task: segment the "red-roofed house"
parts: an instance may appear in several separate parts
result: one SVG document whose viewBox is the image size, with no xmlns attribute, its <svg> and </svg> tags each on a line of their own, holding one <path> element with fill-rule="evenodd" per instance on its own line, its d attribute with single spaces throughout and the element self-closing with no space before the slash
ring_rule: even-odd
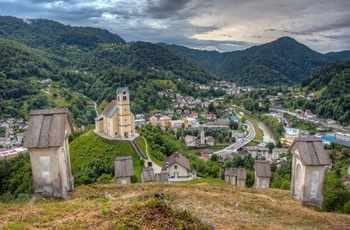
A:
<svg viewBox="0 0 350 230">
<path fill-rule="evenodd" d="M 191 116 L 193 118 L 198 118 L 198 112 L 194 111 L 192 111 Z"/>
</svg>

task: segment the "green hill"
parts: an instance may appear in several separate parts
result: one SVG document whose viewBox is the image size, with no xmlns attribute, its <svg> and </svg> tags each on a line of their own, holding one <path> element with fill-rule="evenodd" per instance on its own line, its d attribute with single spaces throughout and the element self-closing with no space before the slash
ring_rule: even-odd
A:
<svg viewBox="0 0 350 230">
<path fill-rule="evenodd" d="M 337 61 L 339 62 L 332 63 L 302 81 L 301 86 L 306 87 L 308 92 L 316 92 L 320 91 L 322 92 L 320 97 L 313 101 L 314 107 L 314 112 L 319 115 L 324 117 L 333 119 L 338 121 L 340 124 L 345 125 L 350 123 L 350 61 Z"/>
<path fill-rule="evenodd" d="M 114 159 L 119 156 L 132 156 L 135 175 L 140 182 L 140 177 L 143 166 L 143 162 L 137 154 L 129 141 L 110 141 L 102 138 L 91 130 L 75 139 L 70 144 L 71 165 L 76 185 L 96 182 L 99 177 L 103 174 L 108 174 L 112 177 L 114 177 Z"/>
<path fill-rule="evenodd" d="M 240 51 L 235 51 L 224 53 L 219 53 L 215 51 L 204 51 L 189 49 L 184 47 L 173 45 L 165 45 L 169 50 L 178 55 L 194 62 L 207 70 L 223 79 L 228 79 L 236 82 L 242 85 L 253 85 L 257 86 L 262 85 L 267 86 L 299 84 L 305 78 L 328 64 L 336 60 L 349 60 L 350 57 L 347 52 L 331 53 L 324 55 L 313 50 L 289 37 L 283 37 L 269 43 L 252 47 L 248 49 Z"/>
<path fill-rule="evenodd" d="M 7 38 L 19 41 L 32 47 L 54 49 L 64 44 L 67 45 L 77 45 L 86 48 L 96 48 L 99 43 L 110 43 L 125 44 L 125 41 L 120 36 L 103 29 L 87 27 L 73 27 L 50 20 L 42 19 L 29 19 L 25 20 L 8 16 L 0 16 L 0 35 Z"/>
<path fill-rule="evenodd" d="M 0 62 L 0 118 L 13 117 L 27 117 L 29 109 L 44 108 L 57 108 L 68 107 L 72 114 L 74 124 L 79 126 L 91 123 L 96 115 L 89 105 L 93 103 L 89 98 L 100 103 L 105 100 L 110 102 L 115 96 L 115 91 L 119 84 L 120 75 L 124 75 L 128 85 L 132 91 L 131 98 L 137 103 L 132 105 L 132 110 L 137 113 L 148 112 L 154 109 L 165 109 L 170 103 L 156 93 L 164 89 L 163 85 L 152 83 L 154 79 L 172 81 L 180 93 L 187 92 L 193 92 L 187 81 L 206 83 L 215 77 L 195 64 L 173 54 L 163 47 L 152 43 L 140 42 L 128 44 L 117 35 L 102 29 L 86 27 L 70 27 L 54 21 L 39 19 L 24 20 L 7 16 L 0 16 L 0 54 L 3 58 Z M 43 80 L 48 78 L 52 80 L 51 84 L 52 88 L 56 88 L 54 97 L 50 96 L 45 84 L 38 84 L 38 80 Z M 80 96 L 84 98 L 83 103 L 73 99 Z"/>
</svg>

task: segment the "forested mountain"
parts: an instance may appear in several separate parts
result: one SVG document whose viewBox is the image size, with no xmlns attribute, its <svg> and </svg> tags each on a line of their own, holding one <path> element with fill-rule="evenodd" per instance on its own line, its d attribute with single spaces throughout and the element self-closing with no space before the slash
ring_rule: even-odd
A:
<svg viewBox="0 0 350 230">
<path fill-rule="evenodd" d="M 131 92 L 131 96 L 134 102 L 132 108 L 134 112 L 146 112 L 156 109 L 165 109 L 170 103 L 156 93 L 163 88 L 171 86 L 161 85 L 158 80 L 168 80 L 174 84 L 177 91 L 184 94 L 189 94 L 204 97 L 218 95 L 213 89 L 203 93 L 196 92 L 194 87 L 190 85 L 188 81 L 206 83 L 213 79 L 221 78 L 234 81 L 242 85 L 271 85 L 294 84 L 300 82 L 305 76 L 309 75 L 329 62 L 337 59 L 346 58 L 347 52 L 338 53 L 320 54 L 290 38 L 285 37 L 264 45 L 253 47 L 247 50 L 224 53 L 213 51 L 200 51 L 174 45 L 156 44 L 145 42 L 137 42 L 128 44 L 119 36 L 103 29 L 86 27 L 70 27 L 54 21 L 39 19 L 25 20 L 7 16 L 0 16 L 0 99 L 0 111 L 3 116 L 23 117 L 27 115 L 30 109 L 58 107 L 67 107 L 72 111 L 74 120 L 78 125 L 93 122 L 93 110 L 89 101 L 85 96 L 94 100 L 99 104 L 114 99 L 114 90 L 118 87 L 120 75 L 126 76 L 128 85 L 137 90 Z M 53 80 L 51 86 L 37 84 L 39 80 L 49 79 Z"/>
<path fill-rule="evenodd" d="M 316 114 L 339 121 L 340 124 L 348 124 L 350 117 L 350 61 L 339 61 L 329 64 L 328 66 L 318 71 L 309 77 L 303 80 L 301 84 L 304 87 L 306 87 L 308 92 L 320 91 L 322 92 L 321 96 L 314 101 L 314 110 Z"/>
<path fill-rule="evenodd" d="M 289 37 L 283 37 L 272 42 L 258 46 L 252 47 L 242 51 L 236 51 L 224 53 L 220 53 L 213 51 L 206 51 L 194 50 L 174 45 L 166 45 L 167 48 L 176 54 L 185 58 L 193 61 L 207 70 L 224 79 L 229 79 L 243 85 L 278 85 L 285 84 L 289 85 L 299 83 L 306 77 L 335 60 L 350 60 L 350 55 L 346 55 L 349 52 L 330 53 L 326 55 L 321 54 L 313 50 Z"/>
<path fill-rule="evenodd" d="M 103 29 L 88 27 L 72 27 L 54 21 L 42 19 L 35 19 L 25 20 L 7 16 L 0 16 L 0 37 L 10 39 L 27 45 L 33 48 L 44 49 L 46 53 L 55 54 L 59 67 L 69 68 L 75 70 L 95 72 L 104 70 L 114 66 L 140 71 L 151 72 L 168 71 L 166 75 L 170 75 L 203 83 L 214 77 L 201 68 L 189 61 L 178 57 L 159 45 L 143 42 L 138 42 L 128 45 L 120 36 Z"/>
<path fill-rule="evenodd" d="M 114 99 L 115 95 L 115 90 L 119 85 L 119 79 L 122 74 L 126 77 L 128 85 L 133 89 L 131 95 L 137 103 L 132 105 L 133 112 L 147 112 L 153 109 L 165 109 L 169 103 L 162 99 L 157 92 L 163 90 L 156 80 L 168 80 L 174 83 L 176 90 L 182 93 L 193 92 L 193 88 L 189 87 L 188 80 L 196 82 L 205 83 L 215 77 L 194 63 L 175 55 L 165 48 L 155 44 L 144 42 L 139 42 L 128 44 L 117 35 L 98 28 L 67 26 L 53 21 L 40 19 L 24 20 L 13 17 L 0 17 L 0 117 L 26 117 L 30 109 L 61 107 L 68 107 L 72 113 L 75 124 L 79 125 L 91 123 L 95 115 L 90 101 L 85 98 L 86 96 L 100 103 Z M 46 79 L 52 79 L 50 85 L 37 82 Z"/>
<path fill-rule="evenodd" d="M 325 56 L 339 60 L 350 60 L 350 50 L 344 50 L 346 51 L 334 52 L 330 52 L 325 54 Z"/>
<path fill-rule="evenodd" d="M 110 43 L 125 44 L 126 42 L 118 35 L 111 33 L 105 29 L 86 27 L 72 27 L 68 25 L 64 25 L 58 22 L 44 19 L 20 19 L 8 16 L 0 16 L 0 35 L 7 38 L 19 41 L 31 47 L 42 48 L 55 49 L 63 44 L 68 45 L 77 45 L 81 48 L 96 48 L 99 43 Z"/>
</svg>

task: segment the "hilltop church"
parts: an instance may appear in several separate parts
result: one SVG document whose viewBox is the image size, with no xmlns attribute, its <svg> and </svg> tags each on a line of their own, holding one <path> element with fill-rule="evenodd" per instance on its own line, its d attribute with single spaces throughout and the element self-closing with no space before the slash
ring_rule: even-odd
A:
<svg viewBox="0 0 350 230">
<path fill-rule="evenodd" d="M 129 89 L 125 85 L 125 80 L 122 75 L 120 82 L 120 87 L 117 88 L 116 95 L 117 100 L 113 100 L 109 103 L 100 116 L 95 119 L 96 132 L 104 132 L 109 136 L 113 138 L 131 138 L 135 136 L 134 114 L 130 110 L 129 93 Z"/>
</svg>

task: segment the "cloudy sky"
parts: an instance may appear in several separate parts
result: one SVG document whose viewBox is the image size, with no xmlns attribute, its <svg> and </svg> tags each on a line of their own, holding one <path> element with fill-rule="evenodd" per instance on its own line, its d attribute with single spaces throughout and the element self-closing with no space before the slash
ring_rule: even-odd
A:
<svg viewBox="0 0 350 230">
<path fill-rule="evenodd" d="M 9 15 L 21 18 L 42 18 L 49 19 L 73 26 L 90 26 L 104 28 L 123 37 L 127 41 L 147 41 L 155 43 L 162 42 L 186 46 L 191 48 L 224 51 L 241 50 L 252 46 L 269 42 L 283 36 L 289 36 L 317 51 L 323 53 L 333 51 L 350 50 L 350 0 L 201 0 L 95 0 L 90 1 L 84 0 L 0 0 L 0 15 Z"/>
</svg>

